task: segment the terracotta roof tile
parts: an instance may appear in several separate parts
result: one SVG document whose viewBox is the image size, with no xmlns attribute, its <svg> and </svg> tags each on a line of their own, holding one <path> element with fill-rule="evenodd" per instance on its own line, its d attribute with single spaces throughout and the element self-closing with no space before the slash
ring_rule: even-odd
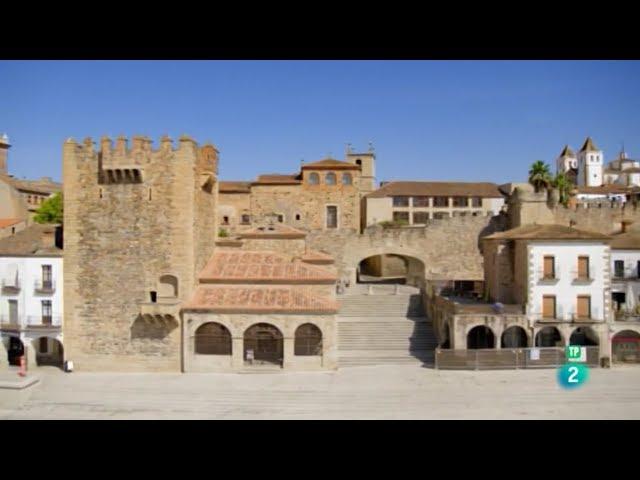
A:
<svg viewBox="0 0 640 480">
<path fill-rule="evenodd" d="M 199 285 L 191 300 L 184 306 L 184 310 L 201 310 L 220 313 L 319 313 L 333 314 L 338 312 L 338 303 L 334 299 L 316 294 L 308 287 L 285 286 L 237 286 L 215 285 Z"/>
<path fill-rule="evenodd" d="M 263 251 L 219 251 L 214 254 L 202 271 L 199 278 L 202 283 L 245 283 L 298 284 L 310 283 L 315 284 L 333 284 L 337 278 L 335 274 L 321 267 L 304 263 L 300 261 L 292 261 L 285 255 L 273 252 Z"/>
<path fill-rule="evenodd" d="M 595 186 L 582 186 L 577 188 L 579 194 L 603 194 L 624 193 L 628 193 L 630 189 L 628 186 L 621 185 L 607 184 L 609 185 Z"/>
<path fill-rule="evenodd" d="M 309 250 L 300 258 L 304 262 L 315 264 L 333 264 L 335 260 L 332 256 L 323 252 L 318 251 L 314 250 Z"/>
<path fill-rule="evenodd" d="M 0 219 L 0 228 L 5 228 L 22 222 L 25 220 L 14 218 L 7 218 L 5 219 Z"/>
<path fill-rule="evenodd" d="M 537 224 L 528 224 L 502 232 L 495 233 L 491 235 L 484 237 L 484 239 L 490 239 L 511 240 L 518 239 L 541 240 L 600 240 L 607 241 L 611 237 L 600 233 L 577 229 L 562 225 L 554 224 L 539 225 Z"/>
<path fill-rule="evenodd" d="M 55 234 L 57 226 L 53 225 L 34 224 L 10 236 L 0 239 L 0 255 L 17 256 L 28 256 L 32 255 L 39 256 L 61 256 L 63 252 L 61 248 L 55 247 L 49 247 L 43 244 L 43 234 Z"/>
<path fill-rule="evenodd" d="M 326 158 L 319 161 L 313 162 L 307 164 L 303 164 L 301 168 L 304 169 L 324 169 L 359 170 L 362 168 L 355 164 L 338 160 L 331 158 Z"/>
<path fill-rule="evenodd" d="M 609 246 L 613 249 L 640 249 L 640 232 L 636 231 L 629 232 L 613 235 Z"/>
<path fill-rule="evenodd" d="M 219 184 L 219 193 L 250 193 L 251 182 L 237 181 L 220 181 Z"/>
<path fill-rule="evenodd" d="M 298 174 L 262 174 L 257 177 L 256 181 L 252 182 L 252 185 L 273 185 L 300 184 L 301 182 Z"/>
<path fill-rule="evenodd" d="M 382 187 L 366 196 L 368 198 L 380 198 L 394 196 L 476 196 L 490 198 L 502 198 L 503 196 L 498 189 L 497 185 L 493 183 L 461 182 L 437 182 L 415 181 L 395 181 L 384 184 Z"/>
</svg>

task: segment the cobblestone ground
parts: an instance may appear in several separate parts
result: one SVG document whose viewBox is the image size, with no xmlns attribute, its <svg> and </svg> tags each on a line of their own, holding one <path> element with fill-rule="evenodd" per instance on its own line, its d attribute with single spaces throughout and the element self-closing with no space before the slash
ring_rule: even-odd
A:
<svg viewBox="0 0 640 480">
<path fill-rule="evenodd" d="M 554 370 L 500 371 L 441 371 L 411 366 L 350 367 L 331 373 L 218 374 L 148 374 L 66 373 L 53 369 L 38 369 L 41 383 L 22 392 L 0 390 L 0 419 L 640 419 L 640 366 L 623 366 L 607 370 L 593 369 L 586 385 L 574 391 L 567 391 L 558 386 Z"/>
</svg>

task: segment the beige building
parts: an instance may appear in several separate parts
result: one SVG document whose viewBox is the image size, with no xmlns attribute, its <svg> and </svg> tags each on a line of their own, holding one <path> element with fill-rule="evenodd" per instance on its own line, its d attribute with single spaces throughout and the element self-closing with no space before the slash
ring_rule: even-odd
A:
<svg viewBox="0 0 640 480">
<path fill-rule="evenodd" d="M 391 222 L 408 225 L 425 225 L 429 220 L 462 216 L 473 216 L 498 215 L 504 203 L 504 197 L 500 192 L 496 184 L 488 183 L 440 182 L 404 181 L 392 181 L 384 184 L 377 190 L 365 196 L 364 200 L 365 218 L 365 228 L 383 222 Z"/>
<path fill-rule="evenodd" d="M 263 174 L 258 176 L 255 181 L 234 181 L 220 182 L 220 192 L 218 208 L 218 216 L 221 229 L 230 234 L 250 229 L 259 221 L 267 217 L 273 217 L 277 222 L 307 231 L 338 230 L 359 230 L 361 221 L 361 198 L 373 190 L 375 182 L 375 156 L 373 152 L 355 153 L 348 148 L 345 161 L 330 158 L 326 158 L 316 162 L 302 164 L 299 172 L 294 174 Z"/>
</svg>

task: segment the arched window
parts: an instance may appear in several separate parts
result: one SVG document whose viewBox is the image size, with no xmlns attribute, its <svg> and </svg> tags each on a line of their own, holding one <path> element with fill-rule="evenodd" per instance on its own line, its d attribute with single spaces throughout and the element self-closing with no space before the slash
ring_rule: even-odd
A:
<svg viewBox="0 0 640 480">
<path fill-rule="evenodd" d="M 170 275 L 164 275 L 160 277 L 159 293 L 159 297 L 170 298 L 178 298 L 178 280 L 176 276 Z"/>
<path fill-rule="evenodd" d="M 296 329 L 295 336 L 295 347 L 294 345 L 295 355 L 304 356 L 311 356 L 322 355 L 322 334 L 319 328 L 315 325 L 308 323 L 300 326 Z"/>
<path fill-rule="evenodd" d="M 320 184 L 319 183 L 319 176 L 317 173 L 313 172 L 309 174 L 308 183 L 314 185 Z"/>
<path fill-rule="evenodd" d="M 352 177 L 350 173 L 343 173 L 342 176 L 342 183 L 345 185 L 351 185 L 352 183 Z"/>
<path fill-rule="evenodd" d="M 335 185 L 336 183 L 336 177 L 335 173 L 331 172 L 330 172 L 326 174 L 325 179 L 325 184 L 330 185 Z"/>
<path fill-rule="evenodd" d="M 356 164 L 360 166 L 362 165 L 362 161 L 361 159 L 357 159 L 355 162 Z"/>
<path fill-rule="evenodd" d="M 230 332 L 225 326 L 218 323 L 210 322 L 202 325 L 195 331 L 195 353 L 209 355 L 231 355 L 232 351 L 232 344 Z"/>
</svg>

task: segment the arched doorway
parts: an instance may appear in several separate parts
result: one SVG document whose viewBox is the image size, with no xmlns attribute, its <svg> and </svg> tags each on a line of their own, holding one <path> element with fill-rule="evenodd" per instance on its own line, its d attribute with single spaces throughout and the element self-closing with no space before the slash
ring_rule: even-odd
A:
<svg viewBox="0 0 640 480">
<path fill-rule="evenodd" d="M 640 363 L 640 334 L 637 332 L 628 330 L 624 330 L 615 334 L 612 339 L 612 356 L 614 362 L 623 363 Z"/>
<path fill-rule="evenodd" d="M 522 327 L 518 326 L 511 326 L 504 331 L 501 338 L 501 348 L 523 348 L 527 347 L 528 342 L 528 338 L 526 332 Z"/>
<path fill-rule="evenodd" d="M 315 324 L 307 323 L 298 327 L 295 332 L 294 354 L 298 356 L 317 356 L 322 355 L 322 332 Z"/>
<path fill-rule="evenodd" d="M 577 327 L 573 332 L 570 338 L 569 343 L 570 345 L 591 346 L 596 346 L 599 344 L 598 339 L 598 335 L 589 327 Z"/>
<path fill-rule="evenodd" d="M 489 327 L 482 325 L 475 327 L 471 329 L 467 335 L 467 349 L 489 349 L 495 347 L 495 337 L 492 331 Z"/>
<path fill-rule="evenodd" d="M 272 325 L 265 323 L 260 323 L 252 326 L 247 329 L 244 334 L 244 359 L 250 363 L 267 364 L 275 364 L 282 365 L 283 355 L 283 338 L 282 334 L 278 328 Z"/>
<path fill-rule="evenodd" d="M 372 284 L 403 284 L 417 286 L 424 281 L 425 269 L 424 263 L 420 260 L 411 256 L 395 253 L 382 253 L 364 258 L 358 263 L 356 271 L 357 273 L 356 277 L 357 283 Z"/>
<path fill-rule="evenodd" d="M 36 354 L 36 362 L 37 366 L 55 366 L 61 368 L 63 367 L 64 352 L 62 343 L 55 338 L 43 337 L 32 340 L 33 349 L 34 347 Z"/>
<path fill-rule="evenodd" d="M 214 322 L 210 322 L 202 325 L 195 331 L 194 348 L 195 354 L 206 355 L 232 355 L 232 341 L 230 332 L 224 325 Z"/>
<path fill-rule="evenodd" d="M 536 334 L 535 341 L 535 347 L 552 347 L 563 346 L 563 342 L 562 337 L 559 331 L 556 327 L 548 326 L 542 329 Z"/>
<path fill-rule="evenodd" d="M 20 359 L 25 353 L 23 344 L 19 337 L 14 336 L 10 336 L 8 341 L 8 345 L 7 352 L 8 358 L 7 358 L 9 365 L 18 366 L 20 365 Z"/>
</svg>

